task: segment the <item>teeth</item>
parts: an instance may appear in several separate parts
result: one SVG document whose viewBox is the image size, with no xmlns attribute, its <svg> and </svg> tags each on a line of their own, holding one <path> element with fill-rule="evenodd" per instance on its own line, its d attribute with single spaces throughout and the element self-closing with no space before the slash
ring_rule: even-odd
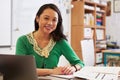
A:
<svg viewBox="0 0 120 80">
<path fill-rule="evenodd" d="M 46 26 L 47 29 L 51 29 L 51 27 L 50 26 Z"/>
</svg>

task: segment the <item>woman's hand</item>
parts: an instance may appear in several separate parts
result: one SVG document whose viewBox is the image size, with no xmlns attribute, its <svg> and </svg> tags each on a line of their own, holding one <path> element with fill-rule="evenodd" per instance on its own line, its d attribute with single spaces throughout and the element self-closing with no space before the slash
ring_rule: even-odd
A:
<svg viewBox="0 0 120 80">
<path fill-rule="evenodd" d="M 57 67 L 53 69 L 52 70 L 52 74 L 62 74 L 62 67 Z"/>
<path fill-rule="evenodd" d="M 74 66 L 65 66 L 63 67 L 62 68 L 62 74 L 67 75 L 73 74 L 76 70 Z"/>
<path fill-rule="evenodd" d="M 52 70 L 52 74 L 59 74 L 68 75 L 73 74 L 76 70 L 74 66 L 65 66 L 63 67 L 57 67 Z"/>
</svg>

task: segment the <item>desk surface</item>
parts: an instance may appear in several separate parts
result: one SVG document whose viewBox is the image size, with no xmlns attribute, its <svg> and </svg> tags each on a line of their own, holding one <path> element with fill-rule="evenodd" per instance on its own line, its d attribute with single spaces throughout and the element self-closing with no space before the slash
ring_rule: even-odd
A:
<svg viewBox="0 0 120 80">
<path fill-rule="evenodd" d="M 45 76 L 41 76 L 40 75 L 39 80 L 86 80 L 84 79 L 80 79 L 81 77 L 84 78 L 92 80 L 92 79 L 96 80 L 100 79 L 98 80 L 102 79 L 103 80 L 104 77 L 104 80 L 112 80 L 110 79 L 115 80 L 117 80 L 118 77 L 119 74 L 119 79 L 118 80 L 119 80 L 120 80 L 120 74 L 119 70 L 120 72 L 120 67 L 96 67 L 92 66 L 94 67 L 90 66 L 86 66 L 84 67 L 79 71 L 76 72 L 72 75 L 55 75 Z M 80 78 L 75 78 L 78 77 Z"/>
<path fill-rule="evenodd" d="M 82 80 L 84 79 L 76 78 L 67 79 L 55 77 L 49 76 L 41 76 L 40 75 L 39 80 Z"/>
<path fill-rule="evenodd" d="M 84 79 L 77 78 L 69 79 L 65 79 L 56 77 L 48 76 L 41 76 L 40 75 L 39 80 L 86 80 Z M 120 80 L 120 75 L 118 79 L 119 80 Z"/>
</svg>

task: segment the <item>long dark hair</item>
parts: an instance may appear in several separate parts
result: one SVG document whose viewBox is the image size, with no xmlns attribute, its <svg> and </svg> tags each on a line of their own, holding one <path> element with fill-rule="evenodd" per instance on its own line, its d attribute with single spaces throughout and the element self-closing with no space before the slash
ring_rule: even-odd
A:
<svg viewBox="0 0 120 80">
<path fill-rule="evenodd" d="M 37 16 L 39 17 L 43 12 L 44 10 L 49 8 L 52 9 L 57 12 L 58 16 L 58 23 L 56 29 L 51 33 L 51 37 L 52 36 L 54 41 L 58 41 L 62 39 L 66 39 L 67 40 L 66 36 L 63 34 L 63 29 L 62 18 L 61 13 L 57 6 L 53 4 L 49 3 L 51 4 L 45 4 L 39 8 L 39 9 L 36 15 Z M 38 23 L 36 22 L 36 18 L 34 21 L 35 27 L 35 31 L 37 31 L 39 27 Z"/>
</svg>

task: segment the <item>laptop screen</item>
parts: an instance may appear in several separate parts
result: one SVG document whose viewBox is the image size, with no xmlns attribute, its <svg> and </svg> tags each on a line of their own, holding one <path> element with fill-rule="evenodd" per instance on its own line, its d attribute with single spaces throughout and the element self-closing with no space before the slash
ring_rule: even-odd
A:
<svg viewBox="0 0 120 80">
<path fill-rule="evenodd" d="M 4 55 L 0 54 L 0 75 L 2 78 L 0 79 L 5 80 L 38 80 L 36 72 L 35 60 L 33 56 L 28 55 L 22 56 L 24 55 Z"/>
</svg>

